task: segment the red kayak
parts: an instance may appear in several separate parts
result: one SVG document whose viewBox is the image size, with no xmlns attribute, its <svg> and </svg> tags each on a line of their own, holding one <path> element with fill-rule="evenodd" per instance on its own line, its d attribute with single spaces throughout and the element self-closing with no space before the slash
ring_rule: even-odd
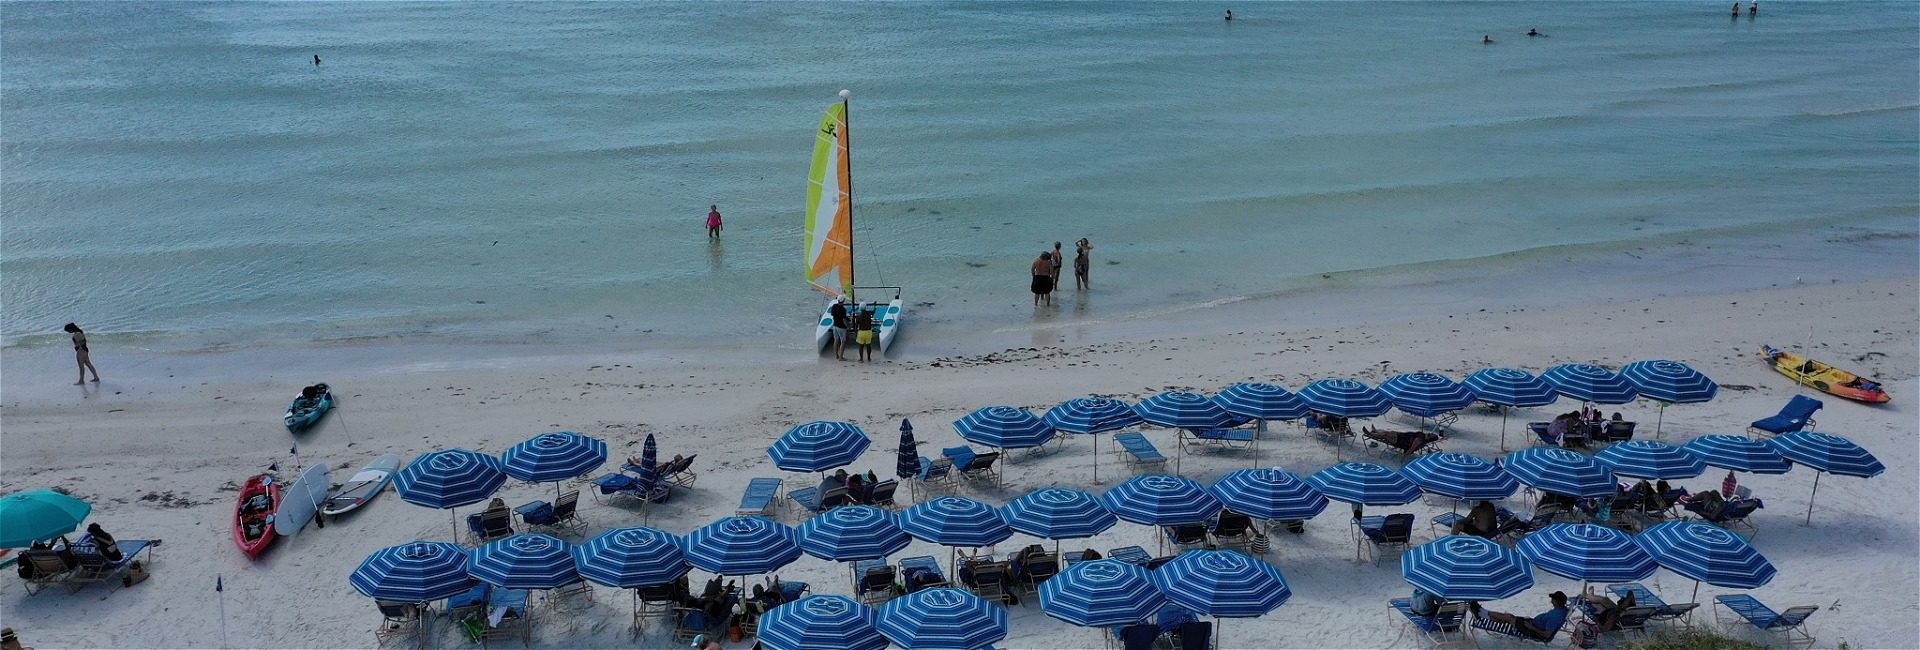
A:
<svg viewBox="0 0 1920 650">
<path fill-rule="evenodd" d="M 280 498 L 280 485 L 271 474 L 263 474 L 251 477 L 242 488 L 237 502 L 233 530 L 234 539 L 239 548 L 251 558 L 255 558 L 267 549 L 276 537 L 272 520 L 273 513 L 277 510 Z"/>
</svg>

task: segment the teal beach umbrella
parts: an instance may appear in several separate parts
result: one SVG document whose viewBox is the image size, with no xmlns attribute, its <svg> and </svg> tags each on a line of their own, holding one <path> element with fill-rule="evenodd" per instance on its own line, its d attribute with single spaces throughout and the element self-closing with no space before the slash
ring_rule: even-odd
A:
<svg viewBox="0 0 1920 650">
<path fill-rule="evenodd" d="M 91 505 L 79 499 L 51 490 L 42 489 L 15 493 L 0 499 L 0 548 L 19 548 L 73 532 L 91 512 Z"/>
</svg>

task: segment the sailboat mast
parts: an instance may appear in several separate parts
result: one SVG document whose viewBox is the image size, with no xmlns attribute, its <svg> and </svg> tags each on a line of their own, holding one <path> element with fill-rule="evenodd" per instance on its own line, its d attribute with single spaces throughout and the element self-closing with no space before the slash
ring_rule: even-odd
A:
<svg viewBox="0 0 1920 650">
<path fill-rule="evenodd" d="M 846 189 L 847 193 L 848 227 L 846 244 L 848 251 L 847 258 L 849 284 L 847 288 L 849 301 L 857 308 L 859 303 L 854 295 L 855 289 L 851 285 L 855 282 L 853 243 L 854 233 L 853 202 L 853 186 L 851 165 L 850 102 L 851 91 L 846 88 L 838 92 L 843 104 L 843 117 L 842 136 L 846 142 L 846 150 L 842 156 L 847 170 Z"/>
</svg>

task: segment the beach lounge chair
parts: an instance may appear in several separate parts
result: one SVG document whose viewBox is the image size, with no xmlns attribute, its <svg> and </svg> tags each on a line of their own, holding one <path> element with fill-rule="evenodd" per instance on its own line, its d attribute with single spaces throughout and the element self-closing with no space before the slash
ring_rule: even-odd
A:
<svg viewBox="0 0 1920 650">
<path fill-rule="evenodd" d="M 1401 625 L 1401 634 L 1386 647 L 1399 647 L 1398 640 L 1411 632 L 1422 648 L 1433 648 L 1465 640 L 1465 619 L 1469 605 L 1463 601 L 1446 602 L 1431 616 L 1423 616 L 1415 613 L 1412 608 L 1411 599 L 1397 598 L 1390 601 L 1389 618 Z"/>
<path fill-rule="evenodd" d="M 1153 558 L 1141 547 L 1136 545 L 1113 548 L 1109 550 L 1107 558 L 1144 566 Z"/>
<path fill-rule="evenodd" d="M 52 585 L 61 583 L 74 569 L 63 557 L 59 551 L 48 549 L 32 549 L 21 552 L 20 563 L 30 567 L 30 577 L 25 578 L 25 590 L 30 595 L 36 594 Z"/>
<path fill-rule="evenodd" d="M 1254 539 L 1254 527 L 1250 516 L 1224 509 L 1210 532 L 1215 546 L 1220 547 L 1237 548 L 1245 552 L 1249 551 Z"/>
<path fill-rule="evenodd" d="M 1745 536 L 1750 540 L 1758 534 L 1757 526 L 1750 521 L 1749 516 L 1755 511 L 1764 507 L 1763 500 L 1755 498 L 1736 498 L 1726 502 L 1715 512 L 1708 512 L 1706 503 L 1701 501 L 1690 501 L 1682 507 L 1692 513 L 1699 519 L 1706 522 L 1737 533 L 1744 530 Z"/>
<path fill-rule="evenodd" d="M 1550 646 L 1557 637 L 1560 629 L 1555 629 L 1547 639 L 1543 640 L 1521 634 L 1511 625 L 1478 618 L 1469 613 L 1466 618 L 1470 623 L 1471 628 L 1480 630 L 1509 639 Z"/>
<path fill-rule="evenodd" d="M 857 600 L 863 604 L 877 607 L 892 599 L 895 594 L 894 588 L 898 573 L 895 568 L 881 559 L 856 561 L 855 568 L 857 578 L 855 588 Z"/>
<path fill-rule="evenodd" d="M 920 460 L 920 469 L 916 479 L 915 486 L 922 496 L 921 501 L 928 494 L 940 494 L 951 493 L 958 480 L 958 474 L 954 470 L 953 460 L 943 458 L 935 461 L 923 456 Z"/>
<path fill-rule="evenodd" d="M 1824 406 L 1820 400 L 1802 395 L 1796 395 L 1775 415 L 1752 422 L 1747 431 L 1750 437 L 1769 437 L 1809 429 L 1816 425 L 1812 415 Z"/>
<path fill-rule="evenodd" d="M 384 644 L 405 641 L 410 645 L 418 647 L 422 645 L 421 638 L 422 626 L 425 604 L 376 600 L 376 605 L 383 618 L 374 632 L 377 642 Z"/>
<path fill-rule="evenodd" d="M 1632 421 L 1607 421 L 1595 440 L 1597 442 L 1615 443 L 1629 441 L 1633 439 L 1637 423 Z"/>
<path fill-rule="evenodd" d="M 76 563 L 74 569 L 62 581 L 70 592 L 75 592 L 93 583 L 104 582 L 119 583 L 131 568 L 139 562 L 138 555 L 148 553 L 147 563 L 151 563 L 151 549 L 159 545 L 161 540 L 118 540 L 116 545 L 121 554 L 120 560 L 110 560 L 97 549 L 90 534 L 72 546 Z"/>
<path fill-rule="evenodd" d="M 1204 621 L 1190 621 L 1180 625 L 1174 634 L 1176 646 L 1180 650 L 1213 650 L 1211 638 L 1213 627 L 1212 622 Z"/>
<path fill-rule="evenodd" d="M 1158 641 L 1162 638 L 1163 634 L 1159 626 L 1154 624 L 1139 623 L 1118 628 L 1116 633 L 1121 643 L 1122 650 L 1156 650 Z"/>
<path fill-rule="evenodd" d="M 810 592 L 810 584 L 803 581 L 781 580 L 776 575 L 772 581 L 771 588 L 781 594 L 782 602 L 791 602 L 799 599 Z"/>
<path fill-rule="evenodd" d="M 1690 617 L 1691 612 L 1698 607 L 1698 603 L 1669 604 L 1649 589 L 1639 583 L 1619 583 L 1609 585 L 1608 589 L 1618 598 L 1622 598 L 1631 593 L 1634 597 L 1637 604 L 1651 606 L 1654 610 L 1649 619 L 1652 622 L 1672 621 Z"/>
<path fill-rule="evenodd" d="M 636 635 L 645 628 L 646 621 L 653 619 L 666 619 L 680 605 L 680 601 L 675 597 L 673 584 L 664 584 L 633 589 L 634 605 L 633 631 Z"/>
<path fill-rule="evenodd" d="M 596 499 L 604 503 L 620 497 L 638 500 L 644 504 L 666 502 L 671 496 L 670 488 L 663 483 L 656 482 L 652 487 L 645 486 L 637 476 L 623 473 L 611 473 L 600 476 L 591 482 L 597 487 Z"/>
<path fill-rule="evenodd" d="M 512 510 L 498 509 L 469 515 L 467 519 L 471 540 L 474 545 L 514 535 L 512 524 Z"/>
<path fill-rule="evenodd" d="M 964 468 L 958 468 L 963 478 L 971 480 L 999 481 L 999 471 L 995 463 L 1001 456 L 1001 452 L 988 452 L 986 453 L 976 454 Z"/>
<path fill-rule="evenodd" d="M 1412 528 L 1415 517 L 1409 513 L 1396 513 L 1386 517 L 1378 528 L 1364 527 L 1360 529 L 1368 541 L 1372 552 L 1374 564 L 1378 564 L 1382 550 L 1395 548 L 1404 551 L 1410 547 Z"/>
<path fill-rule="evenodd" d="M 524 524 L 562 531 L 574 531 L 584 528 L 588 522 L 578 516 L 577 507 L 579 494 L 578 490 L 571 490 L 559 496 L 549 508 L 536 508 L 520 513 Z"/>
<path fill-rule="evenodd" d="M 974 460 L 978 453 L 966 446 L 950 447 L 942 449 L 942 457 L 950 461 L 955 470 L 964 473 Z"/>
<path fill-rule="evenodd" d="M 869 497 L 869 505 L 891 510 L 897 509 L 896 494 L 900 482 L 896 479 L 888 479 L 874 484 Z"/>
<path fill-rule="evenodd" d="M 697 473 L 690 468 L 698 454 L 694 454 L 683 457 L 677 462 L 670 462 L 657 469 L 660 480 L 667 484 L 684 488 L 691 488 L 697 479 Z"/>
<path fill-rule="evenodd" d="M 520 637 L 524 647 L 530 638 L 529 601 L 529 590 L 496 588 L 489 591 L 484 614 L 480 618 L 481 629 L 479 636 L 483 644 L 487 639 Z"/>
<path fill-rule="evenodd" d="M 1121 445 L 1123 462 L 1137 474 L 1160 472 L 1168 461 L 1142 434 L 1135 432 L 1113 434 L 1114 443 Z"/>
<path fill-rule="evenodd" d="M 1206 524 L 1183 524 L 1163 527 L 1164 534 L 1169 544 L 1179 551 L 1202 548 L 1209 548 L 1211 545 Z"/>
<path fill-rule="evenodd" d="M 1189 450 L 1207 446 L 1248 449 L 1253 446 L 1255 439 L 1255 431 L 1248 429 L 1227 428 L 1193 429 L 1181 428 L 1179 432 L 1179 443 Z"/>
<path fill-rule="evenodd" d="M 1031 552 L 1020 558 L 1020 565 L 1019 578 L 1025 583 L 1029 591 L 1036 591 L 1039 584 L 1057 575 L 1062 567 L 1058 556 L 1052 553 L 1042 551 L 1040 552 Z"/>
<path fill-rule="evenodd" d="M 1818 610 L 1819 606 L 1799 606 L 1777 613 L 1748 594 L 1720 595 L 1715 597 L 1715 617 L 1717 622 L 1723 625 L 1735 624 L 1732 618 L 1742 621 L 1762 632 L 1779 636 L 1782 643 L 1789 645 L 1802 644 L 1811 647 L 1815 640 L 1805 626 L 1805 620 Z M 1722 612 L 1730 614 L 1730 618 L 1723 618 Z"/>
<path fill-rule="evenodd" d="M 990 600 L 1005 605 L 1015 601 L 1008 584 L 1011 573 L 1010 563 L 1006 561 L 975 561 L 961 567 L 963 582 L 971 593 L 985 600 Z"/>
<path fill-rule="evenodd" d="M 674 610 L 674 618 L 675 624 L 672 635 L 673 640 L 684 646 L 689 643 L 697 636 L 715 634 L 718 629 L 718 622 L 710 619 L 705 612 L 697 608 L 679 607 Z"/>
<path fill-rule="evenodd" d="M 490 584 L 477 581 L 471 581 L 472 587 L 467 591 L 448 598 L 446 604 L 446 615 L 449 619 L 457 622 L 466 620 L 471 615 L 477 613 L 484 613 L 492 588 Z"/>
<path fill-rule="evenodd" d="M 928 588 L 945 587 L 950 584 L 943 573 L 937 560 L 931 556 L 916 556 L 899 560 L 900 573 L 905 590 L 910 593 Z"/>
<path fill-rule="evenodd" d="M 1442 439 L 1438 434 L 1422 431 L 1400 431 L 1380 430 L 1369 427 L 1363 427 L 1363 435 L 1367 440 L 1370 447 L 1383 447 L 1395 452 L 1403 458 L 1440 451 L 1437 443 Z"/>
<path fill-rule="evenodd" d="M 1551 423 L 1547 422 L 1528 422 L 1527 427 L 1528 431 L 1534 435 L 1538 444 L 1535 446 L 1542 446 L 1557 447 L 1562 445 L 1562 438 L 1552 435 L 1549 428 Z"/>
<path fill-rule="evenodd" d="M 774 509 L 782 483 L 782 478 L 752 478 L 743 493 L 735 513 L 737 515 L 758 515 L 770 518 L 775 517 Z"/>
<path fill-rule="evenodd" d="M 807 487 L 789 491 L 788 499 L 798 505 L 809 513 L 817 514 L 836 505 L 845 505 L 850 501 L 848 489 L 844 486 L 828 488 L 824 493 L 817 487 Z"/>
</svg>

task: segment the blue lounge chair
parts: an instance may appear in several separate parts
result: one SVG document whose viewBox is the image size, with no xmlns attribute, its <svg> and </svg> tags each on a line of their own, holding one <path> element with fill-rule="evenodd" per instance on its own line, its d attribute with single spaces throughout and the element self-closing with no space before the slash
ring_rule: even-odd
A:
<svg viewBox="0 0 1920 650">
<path fill-rule="evenodd" d="M 774 516 L 774 507 L 783 480 L 778 478 L 752 478 L 745 489 L 736 510 L 736 515 L 758 515 L 770 518 Z"/>
<path fill-rule="evenodd" d="M 1208 445 L 1232 448 L 1251 448 L 1255 440 L 1255 431 L 1248 429 L 1229 428 L 1189 429 L 1184 428 L 1179 430 L 1179 442 L 1188 449 Z"/>
<path fill-rule="evenodd" d="M 1749 435 L 1772 436 L 1809 429 L 1816 425 L 1812 415 L 1824 406 L 1820 400 L 1802 395 L 1796 395 L 1775 415 L 1752 422 L 1748 430 Z"/>
<path fill-rule="evenodd" d="M 697 474 L 690 467 L 699 454 L 694 454 L 683 457 L 677 462 L 670 461 L 658 467 L 658 475 L 662 483 L 685 488 L 691 488 L 697 479 Z"/>
<path fill-rule="evenodd" d="M 1559 629 L 1554 630 L 1546 640 L 1539 639 L 1519 633 L 1513 626 L 1482 619 L 1469 615 L 1468 619 L 1472 628 L 1484 631 L 1512 639 L 1549 646 L 1558 635 Z"/>
<path fill-rule="evenodd" d="M 903 585 L 909 593 L 928 588 L 945 587 L 949 584 L 936 559 L 931 556 L 916 556 L 901 559 L 899 563 Z"/>
<path fill-rule="evenodd" d="M 578 490 L 573 490 L 561 495 L 551 506 L 543 501 L 537 501 L 524 505 L 517 509 L 524 523 L 530 526 L 536 526 L 558 530 L 576 530 L 584 527 L 588 523 L 577 515 Z"/>
<path fill-rule="evenodd" d="M 524 589 L 493 588 L 488 592 L 485 609 L 479 618 L 481 629 L 478 636 L 481 640 L 519 636 L 525 646 L 530 636 L 530 624 L 528 619 L 529 591 Z M 495 610 L 503 611 L 499 621 L 496 625 L 490 621 Z"/>
<path fill-rule="evenodd" d="M 1211 636 L 1213 623 L 1205 621 L 1191 621 L 1180 625 L 1175 634 L 1178 643 L 1177 647 L 1181 650 L 1213 650 Z"/>
<path fill-rule="evenodd" d="M 1110 549 L 1107 558 L 1144 566 L 1152 560 L 1152 556 L 1139 546 L 1127 546 Z"/>
<path fill-rule="evenodd" d="M 930 492 L 949 492 L 957 484 L 958 474 L 954 469 L 954 464 L 952 460 L 945 458 L 933 460 L 923 456 L 919 458 L 921 468 L 916 476 L 916 487 L 924 494 Z"/>
<path fill-rule="evenodd" d="M 1527 425 L 1528 431 L 1535 435 L 1537 440 L 1541 445 L 1553 447 L 1557 447 L 1562 446 L 1563 442 L 1562 438 L 1551 434 L 1549 428 L 1551 423 L 1547 422 L 1529 422 Z"/>
<path fill-rule="evenodd" d="M 1401 637 L 1411 631 L 1422 647 L 1429 648 L 1463 640 L 1466 629 L 1464 625 L 1468 604 L 1463 601 L 1446 602 L 1431 616 L 1422 616 L 1413 611 L 1410 599 L 1398 598 L 1390 601 L 1390 619 L 1401 623 Z M 1398 647 L 1399 635 L 1388 647 Z"/>
<path fill-rule="evenodd" d="M 1777 613 L 1748 594 L 1716 596 L 1716 621 L 1725 624 L 1731 621 L 1721 621 L 1721 608 L 1763 632 L 1780 635 L 1783 642 L 1790 645 L 1800 643 L 1811 646 L 1815 639 L 1805 627 L 1805 620 L 1818 610 L 1819 606 L 1802 606 L 1790 608 L 1783 612 Z"/>
<path fill-rule="evenodd" d="M 828 488 L 824 493 L 817 487 L 807 487 L 789 491 L 788 498 L 808 512 L 817 514 L 832 507 L 849 503 L 848 488 L 841 486 Z"/>
<path fill-rule="evenodd" d="M 1746 529 L 1748 540 L 1757 535 L 1757 526 L 1749 520 L 1749 516 L 1755 511 L 1764 507 L 1763 500 L 1756 498 L 1737 498 L 1727 502 L 1715 513 L 1707 513 L 1705 503 L 1700 501 L 1690 501 L 1682 507 L 1703 521 L 1736 532 L 1740 529 Z"/>
<path fill-rule="evenodd" d="M 855 561 L 854 571 L 855 575 L 855 591 L 857 599 L 863 604 L 876 607 L 892 599 L 895 594 L 894 589 L 898 574 L 896 568 L 882 559 Z"/>
<path fill-rule="evenodd" d="M 1209 525 L 1204 523 L 1195 523 L 1162 527 L 1164 534 L 1168 542 L 1177 552 L 1187 550 L 1213 547 L 1208 534 Z"/>
<path fill-rule="evenodd" d="M 71 547 L 76 561 L 75 568 L 62 579 L 70 592 L 75 592 L 91 584 L 120 578 L 129 570 L 141 553 L 146 552 L 151 555 L 150 549 L 160 545 L 160 540 L 119 540 L 116 545 L 121 554 L 120 560 L 110 560 L 97 549 L 90 534 L 86 535 Z M 146 561 L 151 563 L 151 556 Z"/>
<path fill-rule="evenodd" d="M 609 473 L 596 478 L 593 482 L 597 487 L 597 499 L 604 501 L 620 497 L 630 498 L 646 503 L 658 503 L 667 501 L 671 495 L 668 485 L 657 482 L 651 486 L 645 485 L 637 476 L 621 473 Z"/>
<path fill-rule="evenodd" d="M 1118 637 L 1121 643 L 1122 650 L 1153 650 L 1163 634 L 1157 625 L 1149 624 L 1135 624 L 1112 629 Z"/>
<path fill-rule="evenodd" d="M 1160 471 L 1168 461 L 1144 436 L 1137 432 L 1115 433 L 1112 440 L 1122 448 L 1122 460 L 1136 473 Z"/>
<path fill-rule="evenodd" d="M 943 448 L 942 453 L 943 458 L 950 460 L 954 468 L 964 473 L 971 465 L 978 454 L 968 446 Z"/>
<path fill-rule="evenodd" d="M 1412 529 L 1415 517 L 1409 513 L 1397 513 L 1385 517 L 1378 528 L 1362 526 L 1361 531 L 1370 543 L 1374 562 L 1377 566 L 1382 550 L 1396 548 L 1404 551 L 1410 548 Z"/>
</svg>

